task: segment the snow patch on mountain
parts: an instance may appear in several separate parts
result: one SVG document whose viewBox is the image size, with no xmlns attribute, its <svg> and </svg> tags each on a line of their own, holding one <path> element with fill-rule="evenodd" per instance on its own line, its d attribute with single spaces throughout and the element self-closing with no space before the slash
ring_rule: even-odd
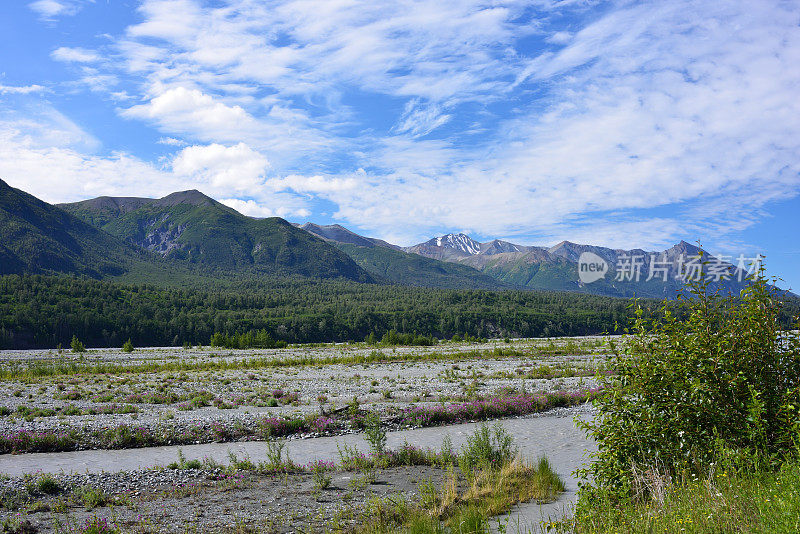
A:
<svg viewBox="0 0 800 534">
<path fill-rule="evenodd" d="M 480 254 L 481 248 L 481 244 L 468 236 L 460 233 L 461 234 L 448 234 L 434 239 L 435 243 L 435 246 L 456 249 L 471 255 L 475 255 Z"/>
</svg>

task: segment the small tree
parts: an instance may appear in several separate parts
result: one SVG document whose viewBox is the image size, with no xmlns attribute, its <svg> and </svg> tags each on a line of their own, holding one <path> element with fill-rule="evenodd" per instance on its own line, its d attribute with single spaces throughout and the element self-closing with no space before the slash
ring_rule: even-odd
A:
<svg viewBox="0 0 800 534">
<path fill-rule="evenodd" d="M 124 352 L 129 353 L 133 352 L 135 350 L 131 340 L 130 338 L 123 344 L 122 349 Z"/>
<path fill-rule="evenodd" d="M 632 494 L 634 470 L 656 466 L 671 475 L 702 472 L 716 459 L 721 451 L 743 453 L 774 465 L 780 463 L 788 450 L 794 450 L 800 424 L 798 409 L 800 397 L 800 333 L 781 329 L 781 293 L 763 278 L 763 270 L 738 297 L 711 294 L 707 283 L 692 284 L 690 298 L 680 298 L 675 302 L 664 301 L 655 317 L 647 319 L 641 305 L 635 303 L 635 318 L 623 351 L 615 350 L 609 367 L 615 372 L 603 379 L 603 391 L 595 400 L 597 418 L 581 424 L 598 443 L 595 463 L 581 473 L 592 480 L 592 485 L 584 484 L 581 501 L 602 495 L 618 498 Z"/>
<path fill-rule="evenodd" d="M 373 413 L 366 418 L 365 437 L 375 455 L 379 456 L 384 454 L 386 449 L 386 443 L 387 439 L 386 430 L 381 426 L 381 422 L 379 416 Z"/>
<path fill-rule="evenodd" d="M 70 344 L 72 352 L 77 353 L 82 353 L 87 351 L 83 343 L 78 339 L 74 334 Z"/>
</svg>

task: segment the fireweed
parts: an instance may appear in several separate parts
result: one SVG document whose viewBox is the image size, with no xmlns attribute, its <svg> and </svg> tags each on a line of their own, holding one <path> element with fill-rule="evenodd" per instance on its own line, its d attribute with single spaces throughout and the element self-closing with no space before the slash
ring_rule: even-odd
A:
<svg viewBox="0 0 800 534">
<path fill-rule="evenodd" d="M 21 429 L 0 434 L 0 453 L 53 452 L 95 447 L 106 449 L 116 449 L 231 441 L 239 439 L 269 439 L 302 433 L 329 434 L 341 430 L 347 423 L 358 428 L 365 416 L 357 413 L 348 420 L 316 415 L 291 418 L 275 416 L 263 417 L 248 425 L 237 422 L 198 423 L 186 428 L 165 427 L 151 428 L 143 426 L 121 425 L 100 430 L 74 429 L 67 432 L 33 432 Z M 572 392 L 538 393 L 523 393 L 490 397 L 459 403 L 404 408 L 390 418 L 404 426 L 425 427 L 538 413 L 553 408 L 577 405 L 592 399 L 598 392 L 597 388 Z"/>
</svg>

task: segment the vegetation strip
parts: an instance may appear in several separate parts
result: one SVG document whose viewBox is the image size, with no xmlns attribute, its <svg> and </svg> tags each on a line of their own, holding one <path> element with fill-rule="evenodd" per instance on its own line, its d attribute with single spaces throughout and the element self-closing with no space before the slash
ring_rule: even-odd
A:
<svg viewBox="0 0 800 534">
<path fill-rule="evenodd" d="M 297 356 L 282 358 L 223 359 L 207 361 L 179 361 L 136 364 L 88 363 L 81 361 L 32 362 L 25 365 L 10 363 L 0 368 L 0 380 L 33 379 L 49 376 L 91 375 L 98 374 L 137 374 L 167 372 L 242 370 L 342 364 L 362 364 L 396 362 L 440 361 L 526 357 L 533 357 L 552 354 L 560 354 L 568 349 L 544 345 L 531 350 L 525 351 L 510 347 L 496 347 L 492 349 L 451 352 L 401 353 L 388 353 L 378 350 L 373 350 L 368 354 L 362 354 L 318 357 L 310 356 Z M 587 354 L 590 348 L 571 343 L 572 354 Z"/>
<path fill-rule="evenodd" d="M 178 460 L 167 467 L 137 472 L 136 481 L 142 476 L 145 485 L 170 485 L 168 489 L 142 492 L 145 486 L 129 487 L 130 474 L 63 475 L 37 474 L 7 480 L 6 489 L 0 490 L 0 507 L 9 511 L 48 512 L 59 521 L 75 522 L 67 513 L 72 509 L 98 510 L 75 524 L 71 531 L 85 534 L 98 532 L 119 533 L 137 526 L 153 527 L 152 518 L 139 515 L 139 507 L 144 500 L 164 503 L 172 499 L 202 495 L 208 488 L 221 487 L 235 499 L 233 492 L 254 478 L 281 476 L 285 482 L 298 474 L 311 475 L 314 485 L 313 494 L 319 495 L 330 487 L 333 473 L 343 470 L 362 473 L 351 485 L 351 492 L 375 482 L 377 471 L 405 466 L 430 466 L 444 471 L 443 483 L 438 487 L 429 480 L 419 481 L 418 497 L 412 500 L 400 494 L 373 498 L 362 508 L 345 507 L 325 526 L 325 531 L 376 532 L 403 531 L 413 525 L 416 532 L 466 531 L 456 527 L 468 522 L 471 526 L 469 532 L 488 532 L 490 517 L 503 513 L 518 502 L 534 500 L 540 503 L 553 501 L 564 489 L 563 483 L 544 457 L 530 465 L 521 459 L 510 435 L 499 425 L 481 424 L 457 452 L 447 439 L 439 450 L 423 449 L 406 444 L 395 450 L 385 449 L 386 434 L 376 417 L 367 422 L 370 453 L 365 453 L 349 448 L 340 449 L 340 463 L 318 461 L 305 465 L 297 465 L 286 455 L 283 441 L 266 442 L 267 460 L 257 463 L 230 453 L 230 463 L 224 466 L 210 459 L 188 461 L 179 450 Z M 13 532 L 35 532 L 34 526 L 19 513 L 4 522 L 4 529 Z M 119 510 L 113 507 L 124 507 L 136 514 L 132 521 L 119 521 Z M 356 529 L 341 522 L 346 517 L 359 517 Z M 100 512 L 108 506 L 111 516 Z"/>
<path fill-rule="evenodd" d="M 244 439 L 267 439 L 304 433 L 316 435 L 334 434 L 348 428 L 364 428 L 372 413 L 360 411 L 357 407 L 335 417 L 312 415 L 300 417 L 265 417 L 257 419 L 252 425 L 239 424 L 203 423 L 183 430 L 165 426 L 155 429 L 122 425 L 99 431 L 78 429 L 61 432 L 40 432 L 21 430 L 0 434 L 0 453 L 56 452 L 94 448 L 115 449 L 168 445 L 179 445 L 214 442 L 226 442 Z M 467 402 L 406 408 L 388 416 L 388 421 L 395 423 L 396 427 L 421 427 L 530 414 L 558 407 L 576 405 L 587 401 L 597 394 L 596 389 L 574 392 L 562 392 L 542 394 L 521 394 L 484 398 Z"/>
</svg>

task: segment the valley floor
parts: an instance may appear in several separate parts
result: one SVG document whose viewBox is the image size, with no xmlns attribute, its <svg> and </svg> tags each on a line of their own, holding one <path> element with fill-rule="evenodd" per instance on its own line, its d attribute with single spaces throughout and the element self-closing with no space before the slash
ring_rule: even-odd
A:
<svg viewBox="0 0 800 534">
<path fill-rule="evenodd" d="M 16 525 L 29 521 L 41 531 L 85 531 L 87 521 L 102 518 L 126 531 L 185 532 L 214 530 L 240 532 L 348 530 L 380 498 L 419 500 L 428 486 L 441 486 L 447 470 L 433 465 L 395 465 L 355 471 L 343 469 L 341 446 L 368 453 L 363 431 L 366 418 L 377 413 L 389 435 L 389 448 L 440 448 L 446 434 L 457 449 L 476 426 L 468 421 L 513 416 L 502 423 L 531 461 L 546 453 L 567 485 L 567 493 L 557 506 L 570 502 L 577 487 L 570 475 L 590 446 L 571 420 L 595 384 L 594 374 L 605 358 L 602 338 L 580 338 L 414 347 L 370 347 L 359 344 L 248 351 L 209 349 L 140 349 L 130 353 L 105 350 L 76 355 L 42 351 L 0 353 L 5 371 L 0 386 L 0 443 L 9 454 L 0 454 L 1 518 Z M 275 444 L 282 443 L 298 470 L 268 469 Z M 318 463 L 335 464 L 326 487 L 309 467 Z M 543 514 L 528 507 L 516 522 L 534 526 Z M 55 488 L 48 492 L 47 473 L 54 473 Z M 552 504 L 544 514 L 559 512 Z"/>
</svg>

